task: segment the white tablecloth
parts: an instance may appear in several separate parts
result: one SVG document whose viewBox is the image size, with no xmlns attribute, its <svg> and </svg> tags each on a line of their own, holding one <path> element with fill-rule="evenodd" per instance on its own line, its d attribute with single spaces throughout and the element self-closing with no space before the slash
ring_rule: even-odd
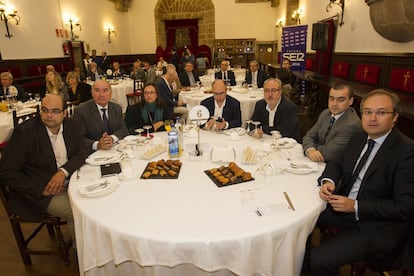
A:
<svg viewBox="0 0 414 276">
<path fill-rule="evenodd" d="M 319 198 L 316 180 L 323 168 L 323 164 L 318 164 L 317 170 L 308 174 L 292 174 L 284 171 L 276 175 L 257 176 L 254 181 L 218 188 L 203 170 L 221 166 L 209 161 L 210 154 L 207 149 L 201 161 L 190 161 L 186 152 L 181 159 L 183 163 L 178 180 L 143 180 L 139 179 L 122 181 L 118 189 L 109 195 L 93 198 L 85 197 L 79 194 L 76 184 L 83 179 L 99 175 L 99 168 L 88 165 L 81 168 L 79 181 L 73 175 L 69 187 L 69 192 L 75 221 L 77 248 L 81 275 L 256 275 L 300 275 L 306 240 L 315 225 L 318 216 L 323 207 L 323 203 Z M 231 145 L 237 152 L 236 162 L 247 171 L 254 172 L 262 164 L 246 165 L 242 163 L 242 150 L 248 145 L 258 149 L 267 148 L 269 136 L 259 140 L 245 135 L 238 141 L 231 140 L 229 136 L 202 131 L 201 143 L 208 143 L 210 148 L 220 145 Z M 301 145 L 271 153 L 269 157 L 281 163 L 288 158 L 307 160 L 303 155 Z M 148 161 L 137 158 L 132 160 L 137 171 L 141 174 Z M 290 210 L 282 192 L 288 193 L 296 210 Z M 257 207 L 268 210 L 268 214 L 259 217 L 255 211 Z M 157 140 L 167 141 L 165 132 L 155 134 Z M 195 143 L 197 139 L 185 137 L 185 144 Z M 167 159 L 167 154 L 163 153 L 152 160 Z M 147 145 L 139 151 L 144 152 Z"/>
<path fill-rule="evenodd" d="M 128 105 L 126 95 L 130 93 L 133 93 L 133 80 L 127 79 L 123 80 L 118 80 L 114 83 L 118 83 L 116 84 L 111 84 L 112 92 L 112 101 L 119 104 L 122 108 L 123 113 L 125 113 Z"/>
<path fill-rule="evenodd" d="M 239 100 L 241 109 L 242 121 L 242 126 L 245 126 L 245 121 L 250 119 L 254 111 L 254 108 L 257 101 L 264 98 L 263 94 L 263 90 L 257 90 L 255 91 L 250 91 L 247 93 L 241 93 L 230 91 L 227 94 Z M 191 92 L 187 92 L 183 91 L 184 92 L 180 92 L 179 97 L 182 100 L 187 103 L 187 107 L 190 111 L 192 107 L 200 104 L 201 101 L 213 95 L 210 93 L 204 93 L 196 91 Z"/>
<path fill-rule="evenodd" d="M 0 143 L 4 143 L 4 142 L 8 141 L 12 133 L 13 129 L 13 123 L 12 114 L 8 112 L 1 112 L 0 110 Z"/>
</svg>

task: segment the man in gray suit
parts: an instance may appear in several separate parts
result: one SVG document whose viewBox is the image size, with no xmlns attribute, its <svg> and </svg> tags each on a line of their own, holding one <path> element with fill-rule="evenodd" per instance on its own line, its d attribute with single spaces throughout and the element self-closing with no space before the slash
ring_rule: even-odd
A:
<svg viewBox="0 0 414 276">
<path fill-rule="evenodd" d="M 81 133 L 84 138 L 86 143 L 90 150 L 96 150 L 100 149 L 107 150 L 111 149 L 113 145 L 128 134 L 128 131 L 122 116 L 122 109 L 117 103 L 110 102 L 112 94 L 111 86 L 109 84 L 106 80 L 98 80 L 94 82 L 92 89 L 92 95 L 93 99 L 87 101 L 78 106 L 75 110 L 74 116 L 79 123 Z"/>
<path fill-rule="evenodd" d="M 312 161 L 319 162 L 329 161 L 337 154 L 341 151 L 344 150 L 351 136 L 356 132 L 361 131 L 361 124 L 360 119 L 356 111 L 351 107 L 354 98 L 353 93 L 353 89 L 350 85 L 343 83 L 336 84 L 330 89 L 328 103 L 328 108 L 321 113 L 316 123 L 306 134 L 303 138 L 302 144 L 305 155 L 309 157 Z"/>
</svg>

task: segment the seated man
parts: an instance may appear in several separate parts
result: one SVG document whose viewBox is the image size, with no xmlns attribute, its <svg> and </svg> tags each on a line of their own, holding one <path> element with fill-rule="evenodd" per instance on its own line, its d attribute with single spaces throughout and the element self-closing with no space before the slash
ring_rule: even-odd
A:
<svg viewBox="0 0 414 276">
<path fill-rule="evenodd" d="M 109 84 L 106 80 L 96 80 L 92 87 L 92 99 L 89 100 L 79 105 L 75 110 L 74 118 L 79 122 L 79 130 L 84 139 L 86 144 L 90 151 L 102 149 L 105 150 L 110 150 L 114 144 L 127 135 L 129 134 L 123 118 L 122 109 L 117 103 L 110 102 L 112 94 L 111 86 Z"/>
<path fill-rule="evenodd" d="M 254 111 L 251 120 L 260 122 L 261 126 L 254 135 L 261 138 L 264 133 L 269 134 L 273 130 L 278 130 L 283 137 L 288 137 L 296 139 L 299 143 L 300 141 L 299 125 L 297 115 L 297 106 L 282 96 L 281 82 L 279 79 L 269 78 L 264 83 L 264 99 L 260 100 L 256 103 Z"/>
<path fill-rule="evenodd" d="M 228 68 L 229 68 L 229 64 L 228 61 L 224 60 L 221 63 L 221 70 L 215 73 L 215 79 L 221 79 L 225 81 L 227 85 L 235 86 L 236 84 L 235 75 L 233 71 L 229 71 Z"/>
<path fill-rule="evenodd" d="M 245 81 L 247 84 L 256 85 L 258 89 L 263 87 L 263 82 L 267 79 L 267 75 L 265 71 L 261 70 L 257 61 L 256 60 L 252 60 L 249 64 L 249 71 L 246 71 Z"/>
<path fill-rule="evenodd" d="M 172 67 L 167 67 L 167 72 L 161 77 L 156 81 L 156 87 L 159 94 L 159 98 L 163 100 L 166 104 L 168 113 L 167 118 L 173 118 L 173 115 L 179 114 L 180 117 L 184 120 L 186 120 L 188 115 L 188 110 L 185 103 L 183 101 L 179 100 L 174 96 L 172 84 L 179 79 L 176 70 Z"/>
<path fill-rule="evenodd" d="M 185 64 L 184 71 L 179 74 L 179 79 L 182 86 L 187 88 L 195 86 L 196 84 L 200 82 L 200 80 L 197 74 L 193 69 L 194 69 L 194 65 L 190 62 L 188 62 Z"/>
<path fill-rule="evenodd" d="M 314 126 L 309 130 L 303 138 L 302 144 L 305 155 L 309 157 L 312 161 L 319 162 L 329 161 L 335 156 L 345 149 L 352 134 L 361 130 L 360 125 L 360 119 L 356 111 L 351 107 L 354 97 L 353 92 L 353 88 L 349 85 L 343 83 L 339 83 L 332 86 L 329 93 L 328 104 L 328 109 L 326 109 L 320 114 L 318 119 Z"/>
<path fill-rule="evenodd" d="M 361 121 L 364 132 L 360 132 L 353 135 L 348 144 L 347 150 L 336 156 L 334 160 L 328 162 L 319 180 L 322 185 L 319 192 L 320 197 L 327 202 L 327 207 L 321 214 L 318 221 L 319 226 L 337 227 L 339 233 L 321 244 L 321 246 L 311 251 L 311 275 L 339 275 L 339 266 L 357 261 L 367 261 L 370 266 L 380 271 L 397 269 L 413 269 L 414 263 L 414 256 L 412 252 L 414 245 L 414 175 L 412 171 L 414 167 L 414 141 L 408 138 L 394 127 L 401 111 L 399 97 L 384 90 L 379 89 L 371 92 L 361 100 Z"/>
<path fill-rule="evenodd" d="M 123 70 L 120 66 L 119 62 L 113 62 L 112 67 L 112 77 L 115 78 L 119 78 L 126 74 L 125 70 Z"/>
<path fill-rule="evenodd" d="M 201 103 L 201 105 L 206 106 L 209 111 L 211 119 L 205 124 L 204 128 L 209 129 L 213 128 L 219 130 L 227 129 L 241 126 L 241 115 L 240 102 L 236 99 L 228 95 L 227 94 L 227 87 L 223 80 L 215 80 L 212 85 L 213 97 L 205 98 Z"/>
<path fill-rule="evenodd" d="M 137 61 L 133 63 L 133 66 L 130 75 L 131 78 L 135 80 L 140 80 L 145 81 L 145 72 L 141 67 L 141 62 L 139 61 Z"/>
<path fill-rule="evenodd" d="M 0 97 L 4 97 L 11 96 L 16 97 L 17 100 L 23 102 L 28 100 L 27 95 L 27 93 L 25 92 L 23 87 L 16 85 L 12 85 L 13 81 L 13 76 L 11 73 L 7 72 L 2 72 L 0 75 L 0 82 L 1 80 L 0 87 Z"/>
<path fill-rule="evenodd" d="M 296 75 L 294 75 L 291 68 L 292 66 L 290 59 L 286 58 L 284 58 L 282 62 L 282 68 L 283 68 L 288 70 L 290 74 L 289 79 L 290 79 L 289 83 L 290 83 L 292 88 L 294 88 L 296 84 L 297 80 L 297 79 Z"/>
<path fill-rule="evenodd" d="M 1 185 L 7 186 L 10 191 L 10 209 L 14 214 L 30 220 L 37 221 L 43 218 L 46 213 L 61 217 L 68 222 L 70 233 L 74 239 L 74 229 L 72 213 L 66 188 L 70 175 L 82 166 L 87 155 L 87 150 L 74 120 L 66 117 L 66 104 L 61 95 L 53 94 L 47 94 L 41 103 L 41 114 L 16 126 L 0 161 L 0 173 Z"/>
<path fill-rule="evenodd" d="M 99 80 L 104 73 L 104 71 L 100 68 L 99 68 L 95 62 L 92 62 L 91 61 L 89 70 L 87 70 L 86 75 L 87 78 L 90 78 L 91 81 L 94 81 Z"/>
</svg>

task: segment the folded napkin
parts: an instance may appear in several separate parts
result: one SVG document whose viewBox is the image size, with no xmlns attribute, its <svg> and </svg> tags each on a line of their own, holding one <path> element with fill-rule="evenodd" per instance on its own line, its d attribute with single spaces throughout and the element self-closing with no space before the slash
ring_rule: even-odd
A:
<svg viewBox="0 0 414 276">
<path fill-rule="evenodd" d="M 118 160 L 119 156 L 118 152 L 114 150 L 98 150 L 92 154 L 85 160 L 86 162 L 87 163 L 91 165 L 100 165 L 114 162 Z"/>
<path fill-rule="evenodd" d="M 92 180 L 80 181 L 76 183 L 78 188 L 79 193 L 84 196 L 91 197 L 96 197 L 106 195 L 110 193 L 111 193 L 117 189 L 120 183 L 120 182 L 117 176 L 113 177 L 109 177 L 96 179 Z"/>
<path fill-rule="evenodd" d="M 303 174 L 310 173 L 318 170 L 318 163 L 314 162 L 306 161 L 284 161 L 281 166 L 285 170 L 292 173 Z"/>
<path fill-rule="evenodd" d="M 277 140 L 278 148 L 290 148 L 296 145 L 297 144 L 296 140 L 292 138 L 285 137 Z"/>
</svg>

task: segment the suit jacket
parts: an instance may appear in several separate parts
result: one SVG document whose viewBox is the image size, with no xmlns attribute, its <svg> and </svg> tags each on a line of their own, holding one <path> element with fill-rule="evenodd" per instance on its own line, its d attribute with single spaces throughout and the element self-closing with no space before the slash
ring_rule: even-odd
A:
<svg viewBox="0 0 414 276">
<path fill-rule="evenodd" d="M 159 97 L 163 100 L 166 106 L 167 115 L 166 113 L 167 118 L 172 118 L 174 107 L 178 105 L 174 98 L 173 92 L 169 86 L 166 82 L 166 80 L 162 77 L 161 77 L 156 81 L 156 85 L 158 92 Z"/>
<path fill-rule="evenodd" d="M 263 86 L 264 81 L 267 79 L 267 75 L 266 72 L 260 69 L 258 69 L 257 72 L 257 82 L 258 88 L 262 88 Z M 245 81 L 249 84 L 252 84 L 252 72 L 250 71 L 246 71 Z"/>
<path fill-rule="evenodd" d="M 331 119 L 331 114 L 327 108 L 320 114 L 316 123 L 306 134 L 303 138 L 302 144 L 304 152 L 310 148 L 314 148 L 321 152 L 325 161 L 328 161 L 345 149 L 351 136 L 355 133 L 361 130 L 361 121 L 356 111 L 350 106 L 338 120 L 336 120 L 325 140 L 325 136 Z"/>
<path fill-rule="evenodd" d="M 414 269 L 414 243 L 413 239 L 414 233 L 414 142 L 396 129 L 393 129 L 385 140 L 367 169 L 361 183 L 357 197 L 359 221 L 357 222 L 361 234 L 366 238 L 368 250 L 368 260 L 376 269 L 387 269 L 395 267 Z M 335 181 L 336 185 L 334 194 L 348 196 L 353 184 L 350 180 L 354 167 L 367 140 L 367 133 L 356 133 L 351 138 L 345 151 L 327 164 L 321 178 L 329 178 Z M 403 255 L 409 251 L 410 255 Z"/>
<path fill-rule="evenodd" d="M 87 70 L 86 75 L 86 77 L 90 77 L 92 81 L 96 81 L 97 80 L 96 77 L 95 73 L 90 70 Z M 96 70 L 99 76 L 100 75 L 104 75 L 104 71 L 101 68 L 97 67 L 97 70 Z"/>
<path fill-rule="evenodd" d="M 18 85 L 11 84 L 13 85 L 12 86 L 16 87 L 16 88 L 18 92 L 17 96 L 17 100 L 20 101 L 24 102 L 28 100 L 27 94 L 22 86 Z M 5 96 L 4 91 L 4 87 L 3 87 L 0 82 L 0 96 Z"/>
<path fill-rule="evenodd" d="M 78 121 L 79 127 L 80 132 L 84 138 L 85 142 L 89 149 L 93 149 L 92 148 L 93 143 L 101 138 L 104 131 L 103 129 L 101 111 L 97 107 L 94 100 L 92 99 L 79 105 L 75 110 L 74 118 Z M 128 131 L 123 118 L 122 109 L 118 104 L 109 101 L 108 106 L 108 111 L 109 129 L 108 135 L 114 135 L 120 139 L 128 135 Z"/>
<path fill-rule="evenodd" d="M 142 116 L 141 111 L 143 107 L 142 103 L 138 103 L 133 105 L 128 106 L 125 116 L 125 121 L 127 128 L 131 134 L 135 134 L 135 129 L 140 128 L 142 128 L 144 125 L 151 124 L 149 118 L 145 118 L 148 120 L 144 122 L 144 118 Z M 164 105 L 163 112 L 163 116 L 162 120 L 164 121 L 171 118 L 172 117 L 167 117 L 167 111 L 165 106 Z M 163 131 L 165 130 L 164 125 L 157 130 L 158 131 Z M 152 132 L 155 130 L 153 128 L 149 130 Z M 153 122 L 156 123 L 156 121 Z"/>
<path fill-rule="evenodd" d="M 236 85 L 235 75 L 233 71 L 227 71 L 227 77 L 230 82 L 231 87 Z M 223 75 L 222 77 L 222 72 L 220 69 L 220 71 L 215 73 L 215 79 L 222 79 Z"/>
<path fill-rule="evenodd" d="M 69 101 L 72 102 L 77 102 L 76 104 L 82 103 L 92 98 L 91 91 L 92 88 L 91 85 L 87 84 L 88 83 L 79 82 L 76 88 L 76 92 L 74 93 L 73 93 L 71 88 L 69 87 L 68 86 L 68 91 Z"/>
<path fill-rule="evenodd" d="M 263 132 L 269 135 L 272 130 L 278 130 L 283 137 L 288 137 L 296 139 L 296 141 L 300 142 L 299 122 L 297 116 L 297 109 L 296 105 L 283 97 L 282 97 L 274 117 L 274 126 L 269 128 L 269 113 L 266 109 L 267 104 L 264 99 L 260 100 L 256 103 L 254 112 L 250 120 L 261 122 Z"/>
<path fill-rule="evenodd" d="M 9 208 L 15 214 L 30 220 L 36 221 L 42 218 L 45 214 L 51 198 L 51 197 L 41 195 L 50 179 L 58 170 L 54 153 L 46 128 L 41 121 L 39 115 L 20 124 L 15 128 L 6 148 L 3 156 L 0 160 L 0 174 L 1 184 L 6 185 L 10 190 L 10 203 Z M 83 142 L 76 123 L 72 118 L 65 118 L 63 124 L 63 135 L 66 147 L 68 162 L 62 166 L 70 175 L 81 166 L 82 166 L 87 155 L 87 150 Z"/>
<path fill-rule="evenodd" d="M 190 81 L 188 75 L 186 71 L 179 73 L 179 77 L 181 85 L 185 87 L 189 87 L 191 86 Z M 195 82 L 199 82 L 200 80 L 198 75 L 193 69 L 192 73 L 194 77 Z"/>
<path fill-rule="evenodd" d="M 228 128 L 240 127 L 241 125 L 241 115 L 240 102 L 236 99 L 228 95 L 226 95 L 226 102 L 223 108 L 223 111 L 222 118 L 229 123 L 229 127 Z M 214 98 L 213 96 L 202 100 L 201 105 L 205 106 L 209 110 L 210 116 L 214 116 L 215 107 L 215 103 Z"/>
</svg>

